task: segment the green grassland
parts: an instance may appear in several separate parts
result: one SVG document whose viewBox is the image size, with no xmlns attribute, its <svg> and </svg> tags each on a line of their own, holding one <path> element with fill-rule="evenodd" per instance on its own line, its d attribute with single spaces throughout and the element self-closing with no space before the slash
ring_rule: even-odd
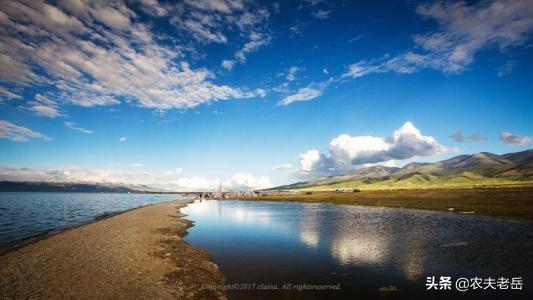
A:
<svg viewBox="0 0 533 300">
<path fill-rule="evenodd" d="M 363 190 L 380 190 L 403 189 L 458 189 L 484 187 L 522 187 L 533 186 L 533 181 L 518 180 L 510 178 L 497 178 L 485 177 L 474 173 L 466 172 L 461 174 L 447 177 L 440 177 L 429 174 L 416 174 L 405 179 L 389 178 L 382 180 L 363 179 L 351 181 L 339 182 L 332 181 L 331 183 L 327 184 L 305 187 L 294 189 L 300 191 L 329 191 L 338 189 L 355 188 Z"/>
</svg>

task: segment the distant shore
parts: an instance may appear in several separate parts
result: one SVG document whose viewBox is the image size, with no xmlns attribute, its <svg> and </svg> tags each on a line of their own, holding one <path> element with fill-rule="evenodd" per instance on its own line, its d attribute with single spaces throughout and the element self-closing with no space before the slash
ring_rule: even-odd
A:
<svg viewBox="0 0 533 300">
<path fill-rule="evenodd" d="M 521 187 L 519 188 L 479 189 L 417 189 L 395 190 L 376 190 L 344 193 L 332 191 L 304 191 L 297 194 L 265 195 L 254 197 L 243 197 L 240 199 L 249 200 L 282 201 L 292 201 L 312 203 L 325 203 L 367 206 L 420 209 L 442 211 L 453 213 L 474 214 L 512 219 L 516 219 L 533 221 L 533 187 Z"/>
<path fill-rule="evenodd" d="M 113 298 L 194 299 L 199 298 L 226 299 L 222 293 L 205 289 L 210 284 L 219 284 L 223 282 L 223 277 L 208 251 L 194 248 L 181 239 L 193 223 L 183 219 L 179 209 L 188 203 L 182 200 L 161 203 L 131 210 L 50 236 L 0 255 L 0 294 L 3 298 L 16 299 L 39 298 L 55 298 L 108 299 Z"/>
</svg>

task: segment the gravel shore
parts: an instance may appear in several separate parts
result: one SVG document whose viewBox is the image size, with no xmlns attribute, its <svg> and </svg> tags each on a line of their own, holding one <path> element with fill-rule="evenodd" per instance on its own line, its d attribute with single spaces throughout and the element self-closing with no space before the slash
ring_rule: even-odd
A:
<svg viewBox="0 0 533 300">
<path fill-rule="evenodd" d="M 222 284 L 224 279 L 207 250 L 194 248 L 180 238 L 186 234 L 186 229 L 192 226 L 191 222 L 183 219 L 179 209 L 187 204 L 184 200 L 162 203 L 132 210 L 118 215 L 65 231 L 0 255 L 0 297 L 6 299 L 118 299 L 177 299 L 226 299 L 224 294 L 203 288 L 212 284 Z"/>
</svg>

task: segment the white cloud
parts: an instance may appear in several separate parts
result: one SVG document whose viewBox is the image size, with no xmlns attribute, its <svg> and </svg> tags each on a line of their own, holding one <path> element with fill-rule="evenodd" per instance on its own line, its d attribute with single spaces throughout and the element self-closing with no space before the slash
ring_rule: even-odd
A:
<svg viewBox="0 0 533 300">
<path fill-rule="evenodd" d="M 502 77 L 507 75 L 511 73 L 516 66 L 517 68 L 517 63 L 513 61 L 507 61 L 506 63 L 499 67 L 497 71 L 498 73 L 498 77 Z"/>
<path fill-rule="evenodd" d="M 211 191 L 216 189 L 220 183 L 220 181 L 206 179 L 208 178 L 194 176 L 196 177 L 186 177 L 180 178 L 169 185 L 179 190 L 202 191 Z"/>
<path fill-rule="evenodd" d="M 304 175 L 319 176 L 344 174 L 359 168 L 368 166 L 372 164 L 392 164 L 394 160 L 400 160 L 407 159 L 419 156 L 430 156 L 442 153 L 448 150 L 441 145 L 431 136 L 423 136 L 419 130 L 410 122 L 406 122 L 389 137 L 359 136 L 354 137 L 344 134 L 340 135 L 332 140 L 329 144 L 327 154 L 322 154 L 317 150 L 310 150 L 300 155 L 300 172 Z"/>
<path fill-rule="evenodd" d="M 300 163 L 300 169 L 305 172 L 310 172 L 316 169 L 318 169 L 318 167 L 321 161 L 325 160 L 325 157 L 322 156 L 318 150 L 313 149 L 299 155 Z"/>
<path fill-rule="evenodd" d="M 182 27 L 186 28 L 188 32 L 192 32 L 194 37 L 201 43 L 213 43 L 230 44 L 227 36 L 235 36 L 244 41 L 244 44 L 236 51 L 231 59 L 226 59 L 221 62 L 221 66 L 227 70 L 231 70 L 239 63 L 245 63 L 248 55 L 253 52 L 257 51 L 271 42 L 271 33 L 268 27 L 268 20 L 270 16 L 268 9 L 251 1 L 229 1 L 216 0 L 212 1 L 185 1 L 184 5 L 187 9 L 176 10 L 177 15 L 172 18 L 171 22 L 180 28 Z"/>
<path fill-rule="evenodd" d="M 232 70 L 234 67 L 236 63 L 236 61 L 234 60 L 223 60 L 221 64 L 222 67 L 227 70 Z"/>
<path fill-rule="evenodd" d="M 301 9 L 307 7 L 314 7 L 320 4 L 323 4 L 328 2 L 325 0 L 304 0 L 302 1 L 303 3 L 297 8 Z"/>
<path fill-rule="evenodd" d="M 279 102 L 278 105 L 283 105 L 285 106 L 295 102 L 302 101 L 309 101 L 321 96 L 331 81 L 322 82 L 317 84 L 312 84 L 304 88 L 300 89 L 295 93 L 286 97 Z"/>
<path fill-rule="evenodd" d="M 214 83 L 215 73 L 201 67 L 191 68 L 185 59 L 186 51 L 198 52 L 196 48 L 171 35 L 159 37 L 167 40 L 163 44 L 152 32 L 152 26 L 142 22 L 124 1 L 61 1 L 56 4 L 50 4 L 40 0 L 25 2 L 9 1 L 0 6 L 0 86 L 2 95 L 16 99 L 18 95 L 14 90 L 37 85 L 48 91 L 42 95 L 53 100 L 54 105 L 48 104 L 28 103 L 27 107 L 40 115 L 55 117 L 59 115 L 58 107 L 67 104 L 84 106 L 111 105 L 126 101 L 132 101 L 140 106 L 159 110 L 191 108 L 206 103 L 221 100 L 251 98 L 257 96 L 253 90 Z M 211 4 L 199 4 L 194 1 L 172 5 L 162 4 L 153 0 L 139 2 L 140 8 L 157 17 L 170 16 L 183 22 L 174 23 L 182 35 L 197 36 L 201 28 L 208 28 L 213 35 L 223 42 L 222 33 L 213 29 L 236 30 L 250 37 L 239 52 L 239 61 L 244 62 L 248 53 L 255 51 L 269 40 L 266 23 L 269 11 L 242 3 L 219 1 L 207 1 Z M 205 27 L 199 28 L 187 26 L 191 22 Z M 211 41 L 202 35 L 202 40 Z"/>
<path fill-rule="evenodd" d="M 66 127 L 80 132 L 86 134 L 91 134 L 95 132 L 91 130 L 90 130 L 80 127 L 79 128 L 75 122 L 64 122 L 64 123 Z"/>
<path fill-rule="evenodd" d="M 262 189 L 269 188 L 273 186 L 269 178 L 264 176 L 256 177 L 251 174 L 245 173 L 236 173 L 232 178 L 232 187 L 239 189 Z"/>
<path fill-rule="evenodd" d="M 153 184 L 159 182 L 166 182 L 175 178 L 162 173 L 134 172 L 127 172 L 112 170 L 106 170 L 86 168 L 73 167 L 55 168 L 39 167 L 31 168 L 26 167 L 22 168 L 3 166 L 0 169 L 0 180 L 13 181 L 40 181 L 63 182 L 111 183 L 140 184 Z"/>
<path fill-rule="evenodd" d="M 326 10 L 320 9 L 315 12 L 312 12 L 312 16 L 318 19 L 328 19 L 330 16 L 331 10 Z"/>
<path fill-rule="evenodd" d="M 349 45 L 350 44 L 358 41 L 364 37 L 364 35 L 358 35 L 348 40 Z"/>
<path fill-rule="evenodd" d="M 349 65 L 346 70 L 342 77 L 349 77 L 356 78 L 364 76 L 373 73 L 382 73 L 387 71 L 380 65 L 375 65 L 371 63 L 369 63 L 365 61 L 359 61 L 359 62 Z"/>
<path fill-rule="evenodd" d="M 282 163 L 284 164 L 280 164 L 273 166 L 274 171 L 275 170 L 292 170 L 293 168 L 293 166 L 291 164 L 287 163 Z"/>
<path fill-rule="evenodd" d="M 220 184 L 222 183 L 222 187 L 224 191 L 236 191 L 251 190 L 269 188 L 273 186 L 269 177 L 261 176 L 258 177 L 248 173 L 235 173 L 231 178 L 223 179 L 209 179 L 201 176 L 185 177 L 180 177 L 174 180 L 165 181 L 165 184 L 157 183 L 154 185 L 170 189 L 180 191 L 212 191 L 217 190 Z"/>
<path fill-rule="evenodd" d="M 21 99 L 22 97 L 20 95 L 8 90 L 4 88 L 0 87 L 0 96 L 2 96 L 8 99 Z"/>
<path fill-rule="evenodd" d="M 16 142 L 26 142 L 32 139 L 37 138 L 46 140 L 50 140 L 50 138 L 43 134 L 32 130 L 28 128 L 20 126 L 14 124 L 4 120 L 0 120 L 0 138 L 4 138 Z"/>
<path fill-rule="evenodd" d="M 121 137 L 117 140 L 120 142 L 124 142 L 127 141 L 127 137 Z"/>
<path fill-rule="evenodd" d="M 290 67 L 287 73 L 286 77 L 287 81 L 291 82 L 292 81 L 296 80 L 296 75 L 300 70 L 301 72 L 301 68 L 300 68 L 296 66 L 291 66 L 293 67 Z"/>
<path fill-rule="evenodd" d="M 38 93 L 37 93 L 34 100 L 26 103 L 26 108 L 31 111 L 37 115 L 51 118 L 55 118 L 62 115 L 58 107 L 56 102 Z"/>
<path fill-rule="evenodd" d="M 181 168 L 176 168 L 176 169 L 164 171 L 164 174 L 167 175 L 178 175 L 182 173 L 183 171 L 183 169 Z"/>
<path fill-rule="evenodd" d="M 355 78 L 374 73 L 394 72 L 401 73 L 411 73 L 427 68 L 438 70 L 447 73 L 460 73 L 474 61 L 474 56 L 479 52 L 488 48 L 495 48 L 503 52 L 511 48 L 523 45 L 530 38 L 533 27 L 533 8 L 528 0 L 492 0 L 470 4 L 464 1 L 454 2 L 435 2 L 418 5 L 417 14 L 437 22 L 439 26 L 438 30 L 414 36 L 414 42 L 419 50 L 410 50 L 396 56 L 391 57 L 387 55 L 379 59 L 357 62 L 349 66 L 343 77 L 351 77 Z M 511 71 L 508 67 L 505 71 Z"/>
<path fill-rule="evenodd" d="M 504 132 L 500 135 L 499 139 L 506 144 L 514 146 L 523 146 L 528 145 L 532 143 L 532 139 L 530 137 L 526 136 L 522 136 L 513 134 L 509 132 Z"/>
<path fill-rule="evenodd" d="M 145 12 L 153 16 L 160 17 L 167 16 L 169 13 L 169 7 L 158 2 L 160 1 L 156 0 L 140 0 L 141 4 L 141 9 Z"/>
<path fill-rule="evenodd" d="M 42 116 L 53 118 L 58 117 L 56 116 L 61 116 L 61 114 L 58 109 L 52 106 L 48 106 L 36 103 L 27 108 L 32 111 L 36 114 Z"/>
<path fill-rule="evenodd" d="M 242 1 L 236 1 L 214 0 L 204 1 L 186 0 L 185 2 L 190 5 L 205 11 L 215 12 L 219 12 L 227 14 L 235 10 L 242 10 L 244 5 Z"/>
<path fill-rule="evenodd" d="M 265 89 L 259 88 L 255 90 L 255 93 L 257 96 L 258 97 L 264 98 L 267 94 L 267 91 Z"/>
<path fill-rule="evenodd" d="M 144 167 L 144 164 L 142 163 L 134 163 L 130 164 L 130 167 L 136 168 L 140 168 Z"/>
<path fill-rule="evenodd" d="M 224 191 L 238 191 L 254 189 L 260 189 L 272 187 L 272 184 L 269 178 L 263 176 L 257 177 L 247 173 L 237 173 L 226 179 L 210 179 L 203 177 L 196 176 L 188 177 L 183 176 L 181 168 L 160 172 L 137 172 L 70 167 L 62 168 L 21 168 L 5 166 L 0 166 L 0 181 L 40 181 L 63 182 L 109 183 L 140 184 L 176 191 L 212 191 L 217 189 L 220 183 L 222 183 Z M 141 163 L 130 165 L 138 168 L 142 165 Z"/>
<path fill-rule="evenodd" d="M 234 54 L 235 60 L 230 61 L 233 67 L 237 62 L 241 63 L 245 63 L 248 54 L 258 51 L 261 48 L 271 43 L 271 35 L 263 33 L 254 31 L 249 34 L 249 40 L 243 47 Z M 225 64 L 230 64 L 229 62 Z"/>
<path fill-rule="evenodd" d="M 303 29 L 308 25 L 305 23 L 298 23 L 289 27 L 289 31 L 295 36 L 303 36 Z"/>
</svg>

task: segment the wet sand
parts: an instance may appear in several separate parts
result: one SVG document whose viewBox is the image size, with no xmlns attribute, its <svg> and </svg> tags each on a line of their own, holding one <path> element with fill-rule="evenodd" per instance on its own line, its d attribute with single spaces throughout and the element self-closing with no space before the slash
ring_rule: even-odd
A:
<svg viewBox="0 0 533 300">
<path fill-rule="evenodd" d="M 203 288 L 211 284 L 221 284 L 224 279 L 207 250 L 194 248 L 180 238 L 186 234 L 186 229 L 192 226 L 191 222 L 183 219 L 178 209 L 187 204 L 182 200 L 162 203 L 132 210 L 104 219 L 59 233 L 0 255 L 0 298 L 17 299 L 51 298 L 56 299 L 131 299 L 226 299 L 222 293 Z"/>
</svg>

